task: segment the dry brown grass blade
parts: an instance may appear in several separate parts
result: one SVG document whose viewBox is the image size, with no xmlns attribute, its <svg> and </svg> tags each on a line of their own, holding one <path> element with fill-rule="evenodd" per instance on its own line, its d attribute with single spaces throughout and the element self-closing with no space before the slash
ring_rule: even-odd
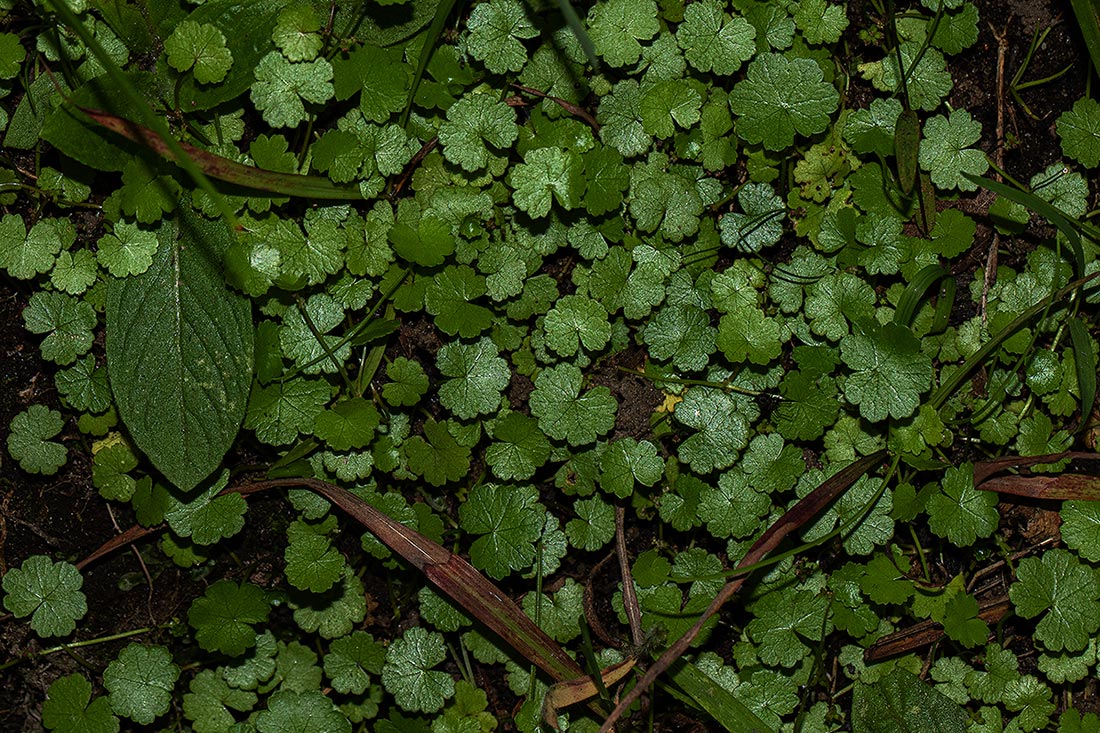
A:
<svg viewBox="0 0 1100 733">
<path fill-rule="evenodd" d="M 762 560 L 792 532 L 806 524 L 840 494 L 885 457 L 886 451 L 878 451 L 849 465 L 824 482 L 820 486 L 798 502 L 774 523 L 753 545 L 739 563 L 738 569 L 753 565 Z M 748 577 L 743 575 L 727 583 L 692 627 L 673 644 L 647 671 L 633 689 L 622 698 L 600 728 L 600 733 L 610 733 L 614 725 L 627 709 L 632 704 L 680 657 L 685 653 L 708 619 L 713 616 L 740 588 Z"/>
<path fill-rule="evenodd" d="M 201 149 L 182 141 L 174 141 L 207 177 L 240 186 L 285 195 L 319 199 L 362 200 L 362 195 L 357 188 L 338 186 L 328 179 L 315 176 L 281 173 L 248 166 Z M 104 111 L 78 106 L 79 110 L 94 122 L 132 141 L 145 146 L 166 160 L 177 162 L 177 157 L 171 147 L 157 132 L 119 116 Z"/>
</svg>

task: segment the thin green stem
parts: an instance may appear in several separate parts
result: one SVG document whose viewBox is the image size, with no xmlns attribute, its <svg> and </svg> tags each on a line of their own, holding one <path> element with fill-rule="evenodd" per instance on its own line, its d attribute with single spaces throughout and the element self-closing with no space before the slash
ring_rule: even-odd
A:
<svg viewBox="0 0 1100 733">
<path fill-rule="evenodd" d="M 0 671 L 16 666 L 24 662 L 61 652 L 71 653 L 74 649 L 92 646 L 146 634 L 154 631 L 172 628 L 176 625 L 175 621 L 166 624 L 131 630 L 101 637 L 63 644 L 49 648 L 24 656 L 14 658 L 0 665 Z"/>
<path fill-rule="evenodd" d="M 728 381 L 722 382 L 666 376 L 656 376 L 645 372 L 624 367 L 616 367 L 621 372 L 642 377 L 655 382 L 665 382 L 690 386 L 705 386 L 728 392 L 733 392 L 750 396 L 759 396 L 771 393 L 751 390 L 735 386 Z"/>
</svg>

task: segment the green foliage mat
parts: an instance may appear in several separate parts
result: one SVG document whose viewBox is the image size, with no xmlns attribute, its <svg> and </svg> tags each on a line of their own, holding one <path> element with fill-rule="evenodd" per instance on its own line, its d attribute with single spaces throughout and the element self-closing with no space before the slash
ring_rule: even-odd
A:
<svg viewBox="0 0 1100 733">
<path fill-rule="evenodd" d="M 971 68 L 989 24 L 972 0 L 848 3 L 835 0 L 538 0 L 176 1 L 0 0 L 0 270 L 26 299 L 21 321 L 53 381 L 7 425 L 8 469 L 47 476 L 89 468 L 94 498 L 136 529 L 148 589 L 172 563 L 203 583 L 170 617 L 98 637 L 91 620 L 110 599 L 84 585 L 96 567 L 7 546 L 2 624 L 27 624 L 0 670 L 42 663 L 50 687 L 31 712 L 51 731 L 173 730 L 200 733 L 599 729 L 616 701 L 638 725 L 812 731 L 1097 731 L 1100 721 L 1076 699 L 1096 674 L 1100 603 L 1100 482 L 1087 473 L 1096 442 L 1099 108 L 1083 56 L 1044 38 L 1066 30 L 1042 26 L 1009 72 Z M 251 546 L 243 483 L 263 478 L 325 481 L 394 522 L 366 531 L 319 494 L 292 487 Z M 633 671 L 620 682 L 565 680 L 571 669 L 626 674 L 635 658 L 662 681 L 641 710 Z M 1021 164 L 1013 150 L 1032 143 L 1004 128 L 1005 109 L 1021 119 L 1038 112 L 1050 145 Z M 1059 515 L 1061 529 L 1021 530 L 1036 506 Z M 1057 90 L 1058 109 L 1022 103 L 1035 90 Z M 102 665 L 68 663 L 100 643 L 110 652 Z M 774 550 L 765 563 L 730 572 L 763 546 Z M 971 104 L 976 89 L 1004 88 L 1006 97 Z M 707 607 L 743 582 L 721 613 Z M 679 659 L 653 662 L 678 639 Z"/>
</svg>

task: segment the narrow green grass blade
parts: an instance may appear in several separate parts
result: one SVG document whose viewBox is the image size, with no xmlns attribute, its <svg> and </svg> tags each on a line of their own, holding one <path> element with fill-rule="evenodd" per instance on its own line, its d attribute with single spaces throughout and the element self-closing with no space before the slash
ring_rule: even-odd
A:
<svg viewBox="0 0 1100 733">
<path fill-rule="evenodd" d="M 458 0 L 440 0 L 431 24 L 425 35 L 424 43 L 421 49 L 418 63 L 409 92 L 408 101 L 400 117 L 399 124 L 403 129 L 407 124 L 417 90 L 432 56 L 447 20 Z"/>
<path fill-rule="evenodd" d="M 209 177 L 239 186 L 284 195 L 315 199 L 363 200 L 358 188 L 337 185 L 327 178 L 270 171 L 242 164 L 195 147 L 185 142 L 167 139 L 158 133 L 116 115 L 83 107 L 78 107 L 85 115 L 98 124 L 130 140 L 146 146 L 165 159 L 181 165 L 183 159 Z M 174 151 L 177 147 L 183 151 L 184 158 L 180 158 Z"/>
<path fill-rule="evenodd" d="M 975 369 L 981 364 L 1007 339 L 1030 320 L 1044 311 L 1053 303 L 1057 302 L 1071 293 L 1100 277 L 1100 271 L 1070 283 L 1026 310 L 988 341 L 945 380 L 929 399 L 928 404 L 937 410 L 967 380 Z"/>
<path fill-rule="evenodd" d="M 1070 4 L 1073 9 L 1079 27 L 1095 71 L 1100 76 L 1100 0 L 1070 0 Z"/>
<path fill-rule="evenodd" d="M 1080 317 L 1074 317 L 1069 322 L 1069 328 L 1072 346 L 1074 351 L 1076 372 L 1081 399 L 1082 418 L 1078 430 L 1083 429 L 1088 422 L 1097 395 L 1097 364 L 1096 357 L 1091 347 L 1091 341 L 1087 327 Z"/>
<path fill-rule="evenodd" d="M 240 228 L 236 215 L 223 196 L 218 192 L 209 179 L 172 137 L 164 120 L 154 114 L 147 101 L 140 95 L 120 68 L 113 60 L 97 39 L 63 0 L 49 0 L 48 4 L 71 30 L 81 39 L 110 76 L 141 113 L 144 125 L 154 131 L 165 140 L 177 162 L 192 179 L 198 187 L 208 194 L 217 206 L 222 217 L 232 230 Z"/>
<path fill-rule="evenodd" d="M 732 694 L 719 685 L 695 665 L 682 660 L 670 668 L 670 676 L 674 683 L 694 700 L 726 730 L 735 733 L 765 733 L 773 730 Z"/>
<path fill-rule="evenodd" d="M 1054 206 L 1033 194 L 981 176 L 974 176 L 966 172 L 962 174 L 975 183 L 997 194 L 1022 205 L 1047 219 L 1066 236 L 1073 251 L 1075 263 L 1075 273 L 1079 278 L 1084 272 L 1084 258 L 1080 234 L 1078 230 L 1066 215 Z"/>
<path fill-rule="evenodd" d="M 598 70 L 600 66 L 593 42 L 587 33 L 581 20 L 570 0 L 558 0 L 558 4 L 564 18 L 578 40 L 593 70 Z"/>
<path fill-rule="evenodd" d="M 893 321 L 902 326 L 909 327 L 920 305 L 923 301 L 927 292 L 937 282 L 949 274 L 942 266 L 932 264 L 920 270 L 906 288 L 898 302 Z"/>
</svg>

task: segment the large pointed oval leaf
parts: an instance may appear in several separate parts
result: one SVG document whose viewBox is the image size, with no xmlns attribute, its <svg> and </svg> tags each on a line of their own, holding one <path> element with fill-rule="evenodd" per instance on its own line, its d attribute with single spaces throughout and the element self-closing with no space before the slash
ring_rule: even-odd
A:
<svg viewBox="0 0 1100 733">
<path fill-rule="evenodd" d="M 159 245 L 152 266 L 141 275 L 110 281 L 106 314 L 106 350 L 111 384 L 119 412 L 137 445 L 175 486 L 188 491 L 215 470 L 237 434 L 244 413 L 251 380 L 253 357 L 253 329 L 249 301 L 226 288 L 218 264 L 230 238 L 223 223 L 203 221 L 183 206 L 178 223 L 165 223 L 158 232 Z"/>
</svg>

